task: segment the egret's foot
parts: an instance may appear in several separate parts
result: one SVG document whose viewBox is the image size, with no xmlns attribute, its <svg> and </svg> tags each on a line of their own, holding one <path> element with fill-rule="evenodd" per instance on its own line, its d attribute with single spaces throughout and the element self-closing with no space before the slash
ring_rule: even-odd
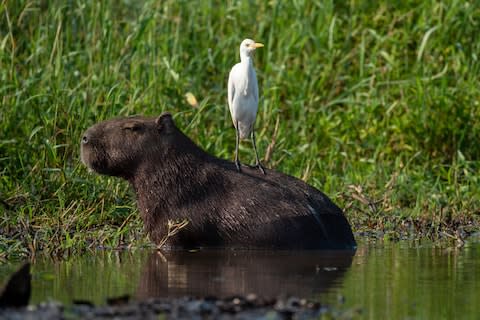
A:
<svg viewBox="0 0 480 320">
<path fill-rule="evenodd" d="M 266 175 L 265 169 L 263 167 L 260 163 L 258 163 L 254 166 L 256 167 L 260 168 L 258 169 L 264 174 L 262 175 Z"/>
<path fill-rule="evenodd" d="M 241 164 L 240 161 L 236 160 L 238 161 L 235 161 L 235 164 L 238 172 L 242 172 L 241 168 Z"/>
</svg>

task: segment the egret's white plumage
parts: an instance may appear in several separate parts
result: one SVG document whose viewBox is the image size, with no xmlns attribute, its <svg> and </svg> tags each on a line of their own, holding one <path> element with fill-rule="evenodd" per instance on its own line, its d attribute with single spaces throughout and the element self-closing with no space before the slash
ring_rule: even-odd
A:
<svg viewBox="0 0 480 320">
<path fill-rule="evenodd" d="M 258 108 L 259 95 L 258 84 L 255 70 L 253 64 L 253 52 L 258 48 L 263 47 L 263 44 L 254 41 L 250 39 L 244 39 L 240 46 L 240 62 L 234 65 L 230 72 L 228 80 L 228 103 L 233 123 L 236 129 L 237 138 L 236 142 L 235 161 L 238 169 L 240 172 L 240 163 L 238 157 L 238 150 L 239 140 L 248 138 L 251 134 L 256 157 L 257 165 L 263 173 L 265 173 L 263 168 L 260 163 L 257 152 L 255 139 L 254 126 Z"/>
</svg>

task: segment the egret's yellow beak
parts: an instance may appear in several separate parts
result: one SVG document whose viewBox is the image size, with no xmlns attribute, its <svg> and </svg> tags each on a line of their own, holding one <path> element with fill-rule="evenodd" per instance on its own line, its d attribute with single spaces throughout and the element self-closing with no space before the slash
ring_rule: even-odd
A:
<svg viewBox="0 0 480 320">
<path fill-rule="evenodd" d="M 255 48 L 259 48 L 264 47 L 264 44 L 260 43 L 255 43 L 252 45 L 251 46 Z"/>
</svg>

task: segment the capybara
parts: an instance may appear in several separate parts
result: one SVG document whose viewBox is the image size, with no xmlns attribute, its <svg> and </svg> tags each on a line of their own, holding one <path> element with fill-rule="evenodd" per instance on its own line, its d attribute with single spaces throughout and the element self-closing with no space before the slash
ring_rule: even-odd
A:
<svg viewBox="0 0 480 320">
<path fill-rule="evenodd" d="M 253 168 L 245 167 L 238 173 L 235 163 L 209 155 L 178 129 L 169 113 L 165 113 L 156 118 L 134 117 L 109 120 L 94 125 L 84 133 L 81 143 L 81 155 L 83 163 L 97 173 L 124 178 L 132 185 L 136 193 L 138 206 L 147 232 L 153 241 L 168 248 L 188 248 L 211 247 L 291 249 L 354 249 L 356 245 L 351 228 L 342 211 L 323 193 L 298 179 L 274 170 L 266 170 L 266 175 Z M 168 222 L 185 220 L 189 223 L 177 233 L 166 240 Z"/>
</svg>

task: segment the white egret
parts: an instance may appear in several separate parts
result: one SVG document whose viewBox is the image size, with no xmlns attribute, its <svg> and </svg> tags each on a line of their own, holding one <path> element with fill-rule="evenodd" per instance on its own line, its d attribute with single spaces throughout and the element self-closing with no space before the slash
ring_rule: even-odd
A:
<svg viewBox="0 0 480 320">
<path fill-rule="evenodd" d="M 229 108 L 234 126 L 236 130 L 236 138 L 235 163 L 238 171 L 241 171 L 240 163 L 238 153 L 240 139 L 245 139 L 251 136 L 256 158 L 256 165 L 264 175 L 265 171 L 260 162 L 256 146 L 254 126 L 258 108 L 259 95 L 258 84 L 255 70 L 253 64 L 253 53 L 256 49 L 265 46 L 250 39 L 244 39 L 240 45 L 240 62 L 234 65 L 230 72 L 228 82 L 228 100 Z"/>
</svg>

